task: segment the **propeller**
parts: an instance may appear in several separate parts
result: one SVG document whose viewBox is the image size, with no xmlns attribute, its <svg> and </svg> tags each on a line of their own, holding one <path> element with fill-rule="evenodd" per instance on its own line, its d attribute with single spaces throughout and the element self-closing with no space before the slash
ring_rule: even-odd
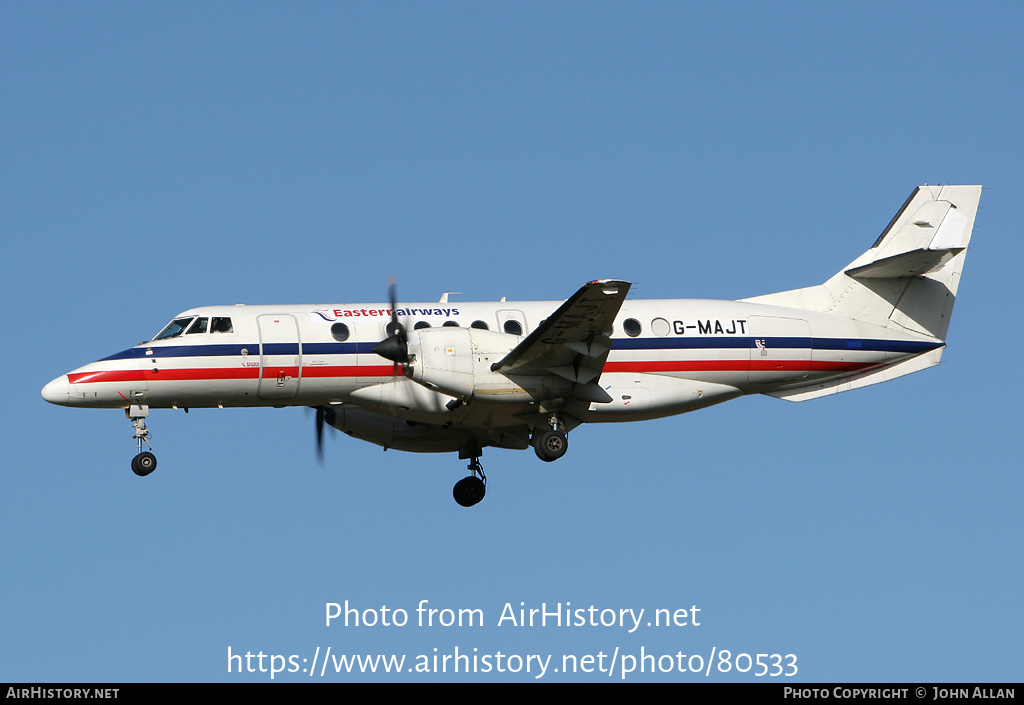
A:
<svg viewBox="0 0 1024 705">
<path fill-rule="evenodd" d="M 321 408 L 317 406 L 316 413 L 316 428 L 317 450 L 317 456 L 318 460 L 322 465 L 323 459 L 323 438 L 325 418 L 325 411 Z"/>
<path fill-rule="evenodd" d="M 388 326 L 388 336 L 372 349 L 374 353 L 394 363 L 393 376 L 398 376 L 398 366 L 408 364 L 410 360 L 407 334 L 404 326 L 398 321 L 397 310 L 395 281 L 392 279 L 388 287 L 391 316 L 391 322 Z"/>
<path fill-rule="evenodd" d="M 325 425 L 328 421 L 328 413 L 333 417 L 334 411 L 326 407 L 314 407 L 316 414 L 315 420 L 316 436 L 316 452 L 318 464 L 323 465 L 323 447 L 324 429 Z"/>
</svg>

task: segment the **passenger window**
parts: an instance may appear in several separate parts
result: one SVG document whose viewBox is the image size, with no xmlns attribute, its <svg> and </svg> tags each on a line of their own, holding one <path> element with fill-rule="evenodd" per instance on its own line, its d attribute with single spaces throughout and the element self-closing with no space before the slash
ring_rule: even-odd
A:
<svg viewBox="0 0 1024 705">
<path fill-rule="evenodd" d="M 350 335 L 350 331 L 347 325 L 341 322 L 336 322 L 331 327 L 331 332 L 332 336 L 336 341 L 341 342 L 347 341 Z"/>
<path fill-rule="evenodd" d="M 419 321 L 414 325 L 414 329 L 418 330 L 431 327 L 430 323 L 425 321 Z"/>
<path fill-rule="evenodd" d="M 233 333 L 233 326 L 230 318 L 226 317 L 213 317 L 211 324 L 211 333 Z"/>
<path fill-rule="evenodd" d="M 190 326 L 186 334 L 206 333 L 207 331 L 208 318 L 204 317 L 195 319 L 194 323 Z"/>
<path fill-rule="evenodd" d="M 487 323 L 481 320 L 476 320 L 471 323 L 470 327 L 476 329 L 489 330 Z"/>
<path fill-rule="evenodd" d="M 442 327 L 459 327 L 458 323 L 452 320 L 449 320 L 444 323 L 443 323 Z"/>
<path fill-rule="evenodd" d="M 523 332 L 522 326 L 519 321 L 514 320 L 506 320 L 503 326 L 504 332 L 512 335 L 521 336 Z"/>
<path fill-rule="evenodd" d="M 628 318 L 623 323 L 623 328 L 627 335 L 631 337 L 636 337 L 640 335 L 642 331 L 642 327 L 639 321 L 633 318 Z"/>
</svg>

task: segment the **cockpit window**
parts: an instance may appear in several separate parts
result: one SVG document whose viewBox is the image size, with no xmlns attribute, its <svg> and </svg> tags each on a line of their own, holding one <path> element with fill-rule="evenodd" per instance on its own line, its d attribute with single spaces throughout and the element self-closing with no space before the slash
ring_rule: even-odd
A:
<svg viewBox="0 0 1024 705">
<path fill-rule="evenodd" d="M 188 329 L 186 334 L 206 333 L 207 329 L 208 318 L 204 317 L 198 317 L 195 321 Z"/>
<path fill-rule="evenodd" d="M 161 340 L 180 336 L 192 321 L 194 317 L 191 316 L 173 319 L 153 340 Z"/>
<path fill-rule="evenodd" d="M 233 333 L 233 326 L 230 318 L 226 317 L 212 317 L 211 330 L 212 333 Z"/>
</svg>

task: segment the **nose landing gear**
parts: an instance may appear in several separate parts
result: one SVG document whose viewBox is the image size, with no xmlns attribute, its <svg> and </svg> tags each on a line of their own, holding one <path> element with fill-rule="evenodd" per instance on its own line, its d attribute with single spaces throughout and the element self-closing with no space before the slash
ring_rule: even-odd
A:
<svg viewBox="0 0 1024 705">
<path fill-rule="evenodd" d="M 486 478 L 478 457 L 472 457 L 468 467 L 472 474 L 456 483 L 453 489 L 453 497 L 458 504 L 464 507 L 470 507 L 480 502 L 484 497 L 486 489 Z"/>
<path fill-rule="evenodd" d="M 149 475 L 156 469 L 157 463 L 156 457 L 152 452 L 152 447 L 148 440 L 149 431 L 144 422 L 149 413 L 149 406 L 132 405 L 129 409 L 125 410 L 126 416 L 132 421 L 135 431 L 133 438 L 137 440 L 139 453 L 132 459 L 131 466 L 134 473 L 140 477 Z M 142 447 L 143 441 L 150 450 L 143 452 Z"/>
</svg>

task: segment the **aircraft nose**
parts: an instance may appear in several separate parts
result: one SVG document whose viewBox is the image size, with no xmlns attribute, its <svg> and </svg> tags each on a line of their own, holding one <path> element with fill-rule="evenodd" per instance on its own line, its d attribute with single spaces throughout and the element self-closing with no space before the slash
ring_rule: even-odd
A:
<svg viewBox="0 0 1024 705">
<path fill-rule="evenodd" d="M 42 388 L 41 394 L 44 400 L 51 403 L 63 405 L 67 405 L 69 401 L 70 385 L 68 376 L 65 374 L 51 381 Z"/>
</svg>

